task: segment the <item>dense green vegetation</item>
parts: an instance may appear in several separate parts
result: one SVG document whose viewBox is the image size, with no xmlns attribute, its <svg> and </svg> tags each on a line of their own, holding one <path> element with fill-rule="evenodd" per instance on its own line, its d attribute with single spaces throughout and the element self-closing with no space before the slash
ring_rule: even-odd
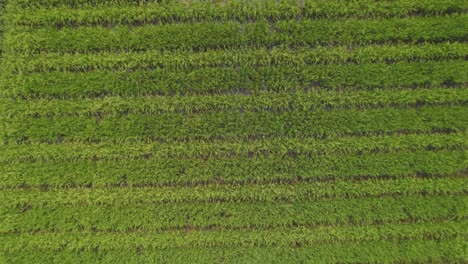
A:
<svg viewBox="0 0 468 264">
<path fill-rule="evenodd" d="M 468 118 L 468 47 L 467 43 L 468 3 L 460 0 L 257 0 L 8 0 L 0 2 L 0 263 L 468 263 L 468 177 L 467 139 Z"/>
</svg>

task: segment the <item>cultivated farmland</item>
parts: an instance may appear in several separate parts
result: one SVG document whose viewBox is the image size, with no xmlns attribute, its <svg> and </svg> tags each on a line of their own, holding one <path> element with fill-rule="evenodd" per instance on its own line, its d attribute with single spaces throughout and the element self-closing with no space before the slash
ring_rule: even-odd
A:
<svg viewBox="0 0 468 264">
<path fill-rule="evenodd" d="M 0 125 L 0 263 L 466 263 L 468 259 L 468 181 L 467 174 L 468 80 L 468 3 L 462 0 L 220 0 L 6 0 L 1 2 Z"/>
</svg>

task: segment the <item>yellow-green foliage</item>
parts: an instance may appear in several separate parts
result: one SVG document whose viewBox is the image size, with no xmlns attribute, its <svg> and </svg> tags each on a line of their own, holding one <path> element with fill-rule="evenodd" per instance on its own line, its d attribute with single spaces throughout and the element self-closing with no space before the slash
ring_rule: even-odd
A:
<svg viewBox="0 0 468 264">
<path fill-rule="evenodd" d="M 466 263 L 468 200 L 467 156 L 468 100 L 467 1 L 457 0 L 253 0 L 0 0 L 0 263 L 416 263 Z"/>
</svg>

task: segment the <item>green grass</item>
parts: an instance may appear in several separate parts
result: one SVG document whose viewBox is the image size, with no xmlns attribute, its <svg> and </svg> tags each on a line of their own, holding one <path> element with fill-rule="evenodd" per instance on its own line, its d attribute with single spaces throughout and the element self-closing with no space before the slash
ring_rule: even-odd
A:
<svg viewBox="0 0 468 264">
<path fill-rule="evenodd" d="M 331 1 L 319 0 L 161 0 L 8 0 L 0 4 L 0 263 L 467 263 L 468 194 L 468 88 L 467 4 L 460 0 Z"/>
</svg>

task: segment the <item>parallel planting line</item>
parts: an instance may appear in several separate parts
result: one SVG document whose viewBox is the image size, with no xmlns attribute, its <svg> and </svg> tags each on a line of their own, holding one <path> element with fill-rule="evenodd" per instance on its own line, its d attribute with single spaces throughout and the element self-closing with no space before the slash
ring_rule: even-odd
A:
<svg viewBox="0 0 468 264">
<path fill-rule="evenodd" d="M 77 143 L 64 143 L 56 145 L 46 144 L 18 145 L 8 145 L 0 146 L 0 164 L 10 164 L 36 162 L 72 162 L 84 160 L 97 161 L 110 161 L 146 159 L 157 160 L 163 158 L 174 158 L 182 159 L 199 158 L 206 159 L 210 158 L 259 157 L 279 156 L 312 157 L 323 155 L 365 154 L 376 153 L 393 153 L 403 151 L 436 150 L 460 150 L 468 148 L 468 142 L 463 133 L 448 134 L 430 133 L 424 134 L 372 135 L 365 137 L 356 137 L 350 136 L 323 139 L 309 138 L 265 138 L 251 141 L 225 140 L 184 142 L 172 142 L 168 143 L 158 142 L 145 143 L 141 142 L 125 142 L 118 145 L 106 143 L 89 144 Z"/>
<path fill-rule="evenodd" d="M 16 1 L 9 4 L 9 11 L 6 15 L 6 19 L 16 26 L 39 27 L 43 26 L 72 27 L 104 24 L 108 25 L 125 24 L 162 24 L 188 22 L 217 21 L 227 21 L 231 20 L 249 22 L 267 19 L 273 21 L 295 19 L 319 19 L 328 18 L 342 19 L 359 18 L 363 19 L 376 18 L 389 18 L 415 16 L 428 16 L 443 15 L 466 12 L 467 8 L 463 1 L 444 0 L 435 2 L 430 0 L 420 1 L 381 1 L 365 0 L 358 3 L 346 1 L 325 1 L 309 0 L 299 1 L 283 0 L 274 2 L 256 1 L 227 1 L 223 2 L 205 1 L 200 2 L 174 1 L 167 3 L 161 3 L 149 2 L 137 4 L 136 2 L 104 3 L 98 6 L 92 5 L 87 1 L 80 4 L 80 8 L 68 6 L 63 1 L 59 3 L 65 6 L 48 5 L 40 6 L 39 2 L 20 3 Z"/>
<path fill-rule="evenodd" d="M 32 54 L 46 51 L 50 52 L 61 51 L 81 51 L 92 50 L 97 51 L 125 49 L 135 51 L 153 49 L 170 50 L 197 49 L 202 50 L 232 47 L 239 47 L 247 45 L 254 47 L 281 45 L 329 45 L 368 44 L 392 42 L 396 43 L 400 42 L 455 41 L 465 41 L 467 34 L 463 26 L 468 18 L 462 14 L 448 16 L 424 18 L 397 18 L 389 20 L 348 20 L 344 21 L 324 20 L 279 21 L 273 24 L 267 21 L 242 24 L 238 22 L 182 24 L 173 24 L 157 26 L 150 25 L 138 27 L 121 26 L 111 29 L 102 26 L 96 27 L 65 28 L 58 30 L 51 28 L 29 29 L 10 29 L 5 32 L 5 46 L 8 53 Z"/>
<path fill-rule="evenodd" d="M 465 220 L 468 200 L 464 195 L 442 195 L 438 196 L 359 198 L 339 199 L 309 202 L 241 203 L 184 204 L 139 205 L 121 206 L 116 205 L 108 206 L 90 206 L 68 207 L 61 206 L 36 208 L 1 208 L 1 213 L 9 215 L 0 228 L 1 233 L 20 231 L 26 232 L 55 231 L 63 232 L 100 230 L 105 231 L 120 231 L 143 230 L 151 232 L 182 229 L 189 227 L 207 229 L 213 227 L 217 229 L 271 228 L 278 227 L 336 225 L 368 225 L 378 223 L 418 222 L 439 219 Z"/>
<path fill-rule="evenodd" d="M 16 55 L 7 57 L 3 60 L 2 65 L 5 72 L 18 73 L 61 71 L 81 72 L 101 70 L 117 70 L 135 71 L 139 69 L 177 69 L 181 70 L 194 69 L 202 67 L 230 67 L 283 65 L 298 66 L 321 64 L 336 64 L 389 63 L 418 61 L 462 59 L 468 56 L 464 42 L 434 44 L 428 43 L 416 45 L 403 44 L 393 45 L 346 46 L 316 47 L 302 47 L 291 49 L 285 47 L 261 48 L 245 48 L 221 50 L 213 50 L 201 52 L 183 51 L 178 52 L 151 50 L 140 52 L 125 51 L 88 53 L 44 53 L 32 55 Z"/>
<path fill-rule="evenodd" d="M 85 6 L 87 7 L 91 6 L 112 5 L 114 4 L 117 5 L 129 4 L 138 5 L 142 3 L 156 3 L 160 0 L 144 0 L 143 2 L 132 0 L 9 0 L 8 4 L 18 9 L 23 9 L 27 10 L 29 8 L 34 9 L 39 8 L 48 8 L 65 6 L 70 8 L 74 8 L 78 9 Z M 173 0 L 178 2 L 181 0 Z"/>
<path fill-rule="evenodd" d="M 301 176 L 297 176 L 288 178 L 275 178 L 253 179 L 236 180 L 232 181 L 226 181 L 220 178 L 211 180 L 184 182 L 167 182 L 163 183 L 153 182 L 152 183 L 130 184 L 125 180 L 117 183 L 107 183 L 96 185 L 92 183 L 69 183 L 66 185 L 51 185 L 46 183 L 39 185 L 29 185 L 24 182 L 15 186 L 0 186 L 0 190 L 21 191 L 31 191 L 38 190 L 42 191 L 57 190 L 89 190 L 104 189 L 108 190 L 113 189 L 129 189 L 133 190 L 153 188 L 200 188 L 214 186 L 218 187 L 222 186 L 226 186 L 230 187 L 235 186 L 268 185 L 269 184 L 297 186 L 301 184 L 316 183 L 327 183 L 331 184 L 343 181 L 355 183 L 370 181 L 412 179 L 427 179 L 446 178 L 455 179 L 467 176 L 467 170 L 465 168 L 458 171 L 447 174 L 438 174 L 436 173 L 430 174 L 423 172 L 416 172 L 407 174 L 395 175 L 389 175 L 383 174 L 378 176 L 364 175 L 349 177 L 344 176 L 342 177 L 327 176 L 316 178 L 305 178 Z M 444 195 L 444 192 L 439 193 Z M 424 191 L 420 193 L 423 195 Z"/>
<path fill-rule="evenodd" d="M 115 250 L 100 250 L 99 246 L 85 247 L 87 250 L 66 250 L 66 245 L 54 250 L 24 250 L 4 253 L 4 258 L 11 262 L 24 261 L 28 263 L 39 262 L 60 262 L 66 259 L 68 263 L 81 263 L 82 258 L 94 263 L 98 262 L 110 264 L 121 262 L 146 262 L 150 259 L 156 263 L 163 263 L 169 259 L 185 263 L 215 263 L 221 260 L 231 263 L 247 263 L 253 259 L 260 259 L 273 264 L 281 264 L 291 262 L 301 263 L 310 262 L 320 264 L 326 264 L 335 262 L 346 263 L 379 263 L 383 262 L 406 263 L 430 262 L 451 263 L 464 262 L 466 241 L 459 239 L 443 239 L 438 241 L 418 239 L 414 240 L 389 241 L 383 240 L 367 242 L 352 242 L 319 244 L 308 246 L 292 245 L 288 247 L 266 246 L 249 248 L 241 247 L 182 248 L 158 249 L 149 250 L 142 247 L 128 247 Z"/>
<path fill-rule="evenodd" d="M 348 226 L 313 228 L 289 228 L 264 230 L 260 229 L 248 232 L 244 230 L 206 231 L 173 232 L 137 234 L 131 233 L 103 233 L 97 232 L 91 233 L 13 234 L 4 235 L 7 244 L 0 249 L 3 252 L 14 252 L 20 250 L 12 241 L 18 240 L 13 238 L 16 234 L 27 246 L 21 250 L 58 250 L 65 240 L 68 250 L 86 250 L 85 241 L 90 247 L 97 246 L 102 250 L 114 250 L 120 248 L 130 240 L 135 247 L 140 246 L 146 249 L 177 248 L 226 247 L 238 246 L 247 247 L 270 246 L 304 246 L 325 243 L 359 242 L 384 240 L 391 241 L 396 241 L 418 239 L 461 239 L 460 231 L 468 224 L 461 222 L 434 222 L 430 221 L 411 225 L 385 224 L 374 226 Z M 39 234 L 48 238 L 49 244 L 40 243 Z"/>
<path fill-rule="evenodd" d="M 191 186 L 217 182 L 234 184 L 243 182 L 286 181 L 301 179 L 323 181 L 348 179 L 373 178 L 404 177 L 417 174 L 424 175 L 451 175 L 461 173 L 467 169 L 466 151 L 446 151 L 421 151 L 374 154 L 334 156 L 302 157 L 293 158 L 289 157 L 247 158 L 193 159 L 186 160 L 174 159 L 159 159 L 157 163 L 151 160 L 109 161 L 91 161 L 31 163 L 7 164 L 2 166 L 0 177 L 2 189 L 8 188 L 55 187 L 73 187 L 86 185 L 103 187 L 110 186 L 142 186 L 146 185 L 161 186 L 178 184 Z"/>
<path fill-rule="evenodd" d="M 463 105 L 468 102 L 468 89 L 456 88 L 437 87 L 429 88 L 406 89 L 341 91 L 333 91 L 318 88 L 307 92 L 287 92 L 247 94 L 225 94 L 176 96 L 170 97 L 164 96 L 126 97 L 118 96 L 62 100 L 58 99 L 44 99 L 24 100 L 12 98 L 0 98 L 0 109 L 4 118 L 11 118 L 76 117 L 84 116 L 100 118 L 121 116 L 129 114 L 141 114 L 150 115 L 168 113 L 190 114 L 197 113 L 245 111 L 246 112 L 257 112 L 266 111 L 278 113 L 301 110 L 306 111 L 324 110 L 386 108 L 413 108 L 426 106 L 448 106 Z"/>
<path fill-rule="evenodd" d="M 367 223 L 363 224 L 357 223 L 349 223 L 344 225 L 340 224 L 327 224 L 317 225 L 313 224 L 297 225 L 293 225 L 286 227 L 282 226 L 256 227 L 236 227 L 227 229 L 221 226 L 197 227 L 188 225 L 183 227 L 171 228 L 156 230 L 135 229 L 121 230 L 102 230 L 94 228 L 88 230 L 72 231 L 54 230 L 56 231 L 46 230 L 36 230 L 32 231 L 22 230 L 0 233 L 1 234 L 6 236 L 19 235 L 33 236 L 42 234 L 47 235 L 55 235 L 59 236 L 68 235 L 72 236 L 82 234 L 87 236 L 92 234 L 103 235 L 113 235 L 120 236 L 140 234 L 146 233 L 166 235 L 170 233 L 177 235 L 187 235 L 190 233 L 218 233 L 216 232 L 236 233 L 254 231 L 260 231 L 257 233 L 269 232 L 276 233 L 279 229 L 283 228 L 287 230 L 294 230 L 293 232 L 301 229 L 305 230 L 309 229 L 324 230 L 330 230 L 332 228 L 340 229 L 345 227 L 352 228 L 362 228 L 366 226 L 370 226 L 374 228 L 380 227 L 384 228 L 390 225 L 396 225 L 396 224 L 405 226 L 410 224 L 425 225 L 425 226 L 443 224 L 441 223 L 464 225 L 461 223 L 468 219 L 453 219 L 453 217 L 437 217 L 430 219 L 403 219 L 387 222 L 385 222 L 378 220 L 372 223 Z M 449 229 L 454 230 L 453 226 Z"/>
<path fill-rule="evenodd" d="M 385 136 L 408 135 L 412 134 L 416 135 L 439 134 L 455 134 L 460 133 L 463 129 L 453 128 L 431 128 L 433 129 L 419 130 L 403 130 L 375 131 L 371 132 L 367 131 L 359 131 L 331 134 L 313 134 L 293 135 L 293 136 L 286 134 L 252 134 L 236 137 L 226 137 L 219 135 L 210 137 L 176 138 L 148 137 L 132 137 L 124 140 L 106 139 L 107 140 L 99 139 L 75 140 L 74 139 L 66 140 L 62 138 L 54 140 L 41 141 L 39 142 L 27 140 L 26 138 L 22 138 L 15 141 L 3 141 L 1 146 L 18 146 L 37 145 L 78 144 L 90 145 L 99 144 L 125 144 L 129 143 L 142 144 L 167 143 L 179 143 L 220 141 L 229 142 L 235 140 L 239 142 L 255 142 L 259 140 L 276 139 L 286 139 L 290 137 L 298 139 L 335 139 L 339 137 L 364 137 Z"/>
<path fill-rule="evenodd" d="M 43 207 L 127 206 L 137 205 L 176 204 L 251 203 L 298 202 L 358 198 L 372 198 L 409 196 L 460 195 L 468 192 L 468 179 L 462 174 L 455 175 L 417 178 L 409 176 L 397 179 L 373 179 L 358 181 L 334 181 L 328 182 L 306 181 L 298 181 L 286 183 L 273 183 L 215 184 L 200 186 L 144 186 L 140 188 L 126 187 L 105 187 L 58 189 L 5 189 L 0 193 L 1 199 L 0 208 L 15 208 L 22 211 Z"/>
<path fill-rule="evenodd" d="M 395 131 L 407 132 L 454 131 L 464 131 L 468 122 L 463 105 L 450 107 L 424 107 L 417 109 L 397 109 L 391 108 L 359 110 L 345 110 L 327 111 L 319 110 L 311 112 L 294 111 L 278 114 L 270 112 L 253 113 L 249 112 L 209 113 L 187 115 L 174 113 L 169 113 L 157 115 L 137 115 L 131 114 L 119 117 L 112 117 L 101 119 L 97 119 L 90 117 L 66 117 L 23 119 L 4 119 L 3 136 L 4 143 L 15 143 L 19 144 L 32 143 L 61 142 L 93 142 L 97 140 L 101 142 L 123 142 L 135 140 L 159 138 L 166 140 L 187 140 L 213 139 L 218 137 L 224 139 L 243 138 L 258 135 L 308 137 L 332 137 L 340 135 L 356 135 L 370 133 L 385 133 Z"/>
<path fill-rule="evenodd" d="M 168 95 L 208 95 L 231 92 L 236 90 L 249 93 L 270 92 L 284 92 L 319 90 L 324 88 L 330 90 L 342 89 L 349 90 L 401 89 L 401 87 L 447 86 L 459 86 L 468 83 L 468 77 L 465 73 L 468 69 L 468 63 L 462 60 L 452 60 L 441 62 L 414 62 L 390 64 L 381 63 L 363 64 L 280 66 L 251 67 L 247 66 L 215 68 L 210 67 L 181 71 L 166 69 L 126 71 L 95 71 L 82 73 L 68 72 L 55 72 L 20 74 L 2 74 L 0 85 L 0 93 L 4 96 L 28 99 L 41 98 L 82 98 L 106 95 L 134 96 L 151 94 Z"/>
<path fill-rule="evenodd" d="M 234 263 L 466 263 L 468 221 L 468 88 L 468 31 L 468 5 L 462 0 L 255 0 L 0 0 L 0 263 Z"/>
<path fill-rule="evenodd" d="M 426 0 L 424 1 L 388 1 L 376 2 L 367 0 L 363 2 L 366 6 L 344 0 L 339 0 L 334 2 L 315 0 L 305 0 L 301 2 L 294 0 L 279 0 L 274 2 L 261 0 L 254 2 L 242 0 L 232 0 L 221 2 L 214 0 L 200 1 L 170 0 L 172 1 L 148 0 L 141 1 L 129 0 L 14 0 L 7 3 L 15 9 L 22 9 L 26 10 L 33 9 L 43 9 L 64 8 L 77 9 L 88 8 L 93 6 L 99 9 L 114 6 L 126 6 L 131 7 L 146 6 L 159 6 L 170 9 L 188 5 L 195 7 L 194 10 L 186 10 L 185 12 L 217 12 L 219 8 L 238 8 L 243 5 L 250 7 L 241 12 L 251 12 L 251 8 L 264 8 L 273 10 L 279 8 L 290 10 L 297 6 L 307 9 L 315 8 L 316 12 L 322 10 L 322 12 L 326 10 L 331 13 L 342 12 L 348 12 L 354 8 L 356 12 L 362 13 L 370 11 L 363 8 L 386 8 L 388 12 L 394 12 L 398 10 L 407 10 L 408 7 L 412 7 L 420 5 L 427 9 L 435 10 L 434 12 L 443 11 L 445 7 L 453 8 L 459 6 L 464 1 L 455 0 L 449 1 L 445 0 L 441 0 L 434 2 Z M 336 10 L 337 5 L 338 7 L 345 6 L 349 8 L 342 10 Z M 432 3 L 428 7 L 427 3 Z"/>
</svg>

